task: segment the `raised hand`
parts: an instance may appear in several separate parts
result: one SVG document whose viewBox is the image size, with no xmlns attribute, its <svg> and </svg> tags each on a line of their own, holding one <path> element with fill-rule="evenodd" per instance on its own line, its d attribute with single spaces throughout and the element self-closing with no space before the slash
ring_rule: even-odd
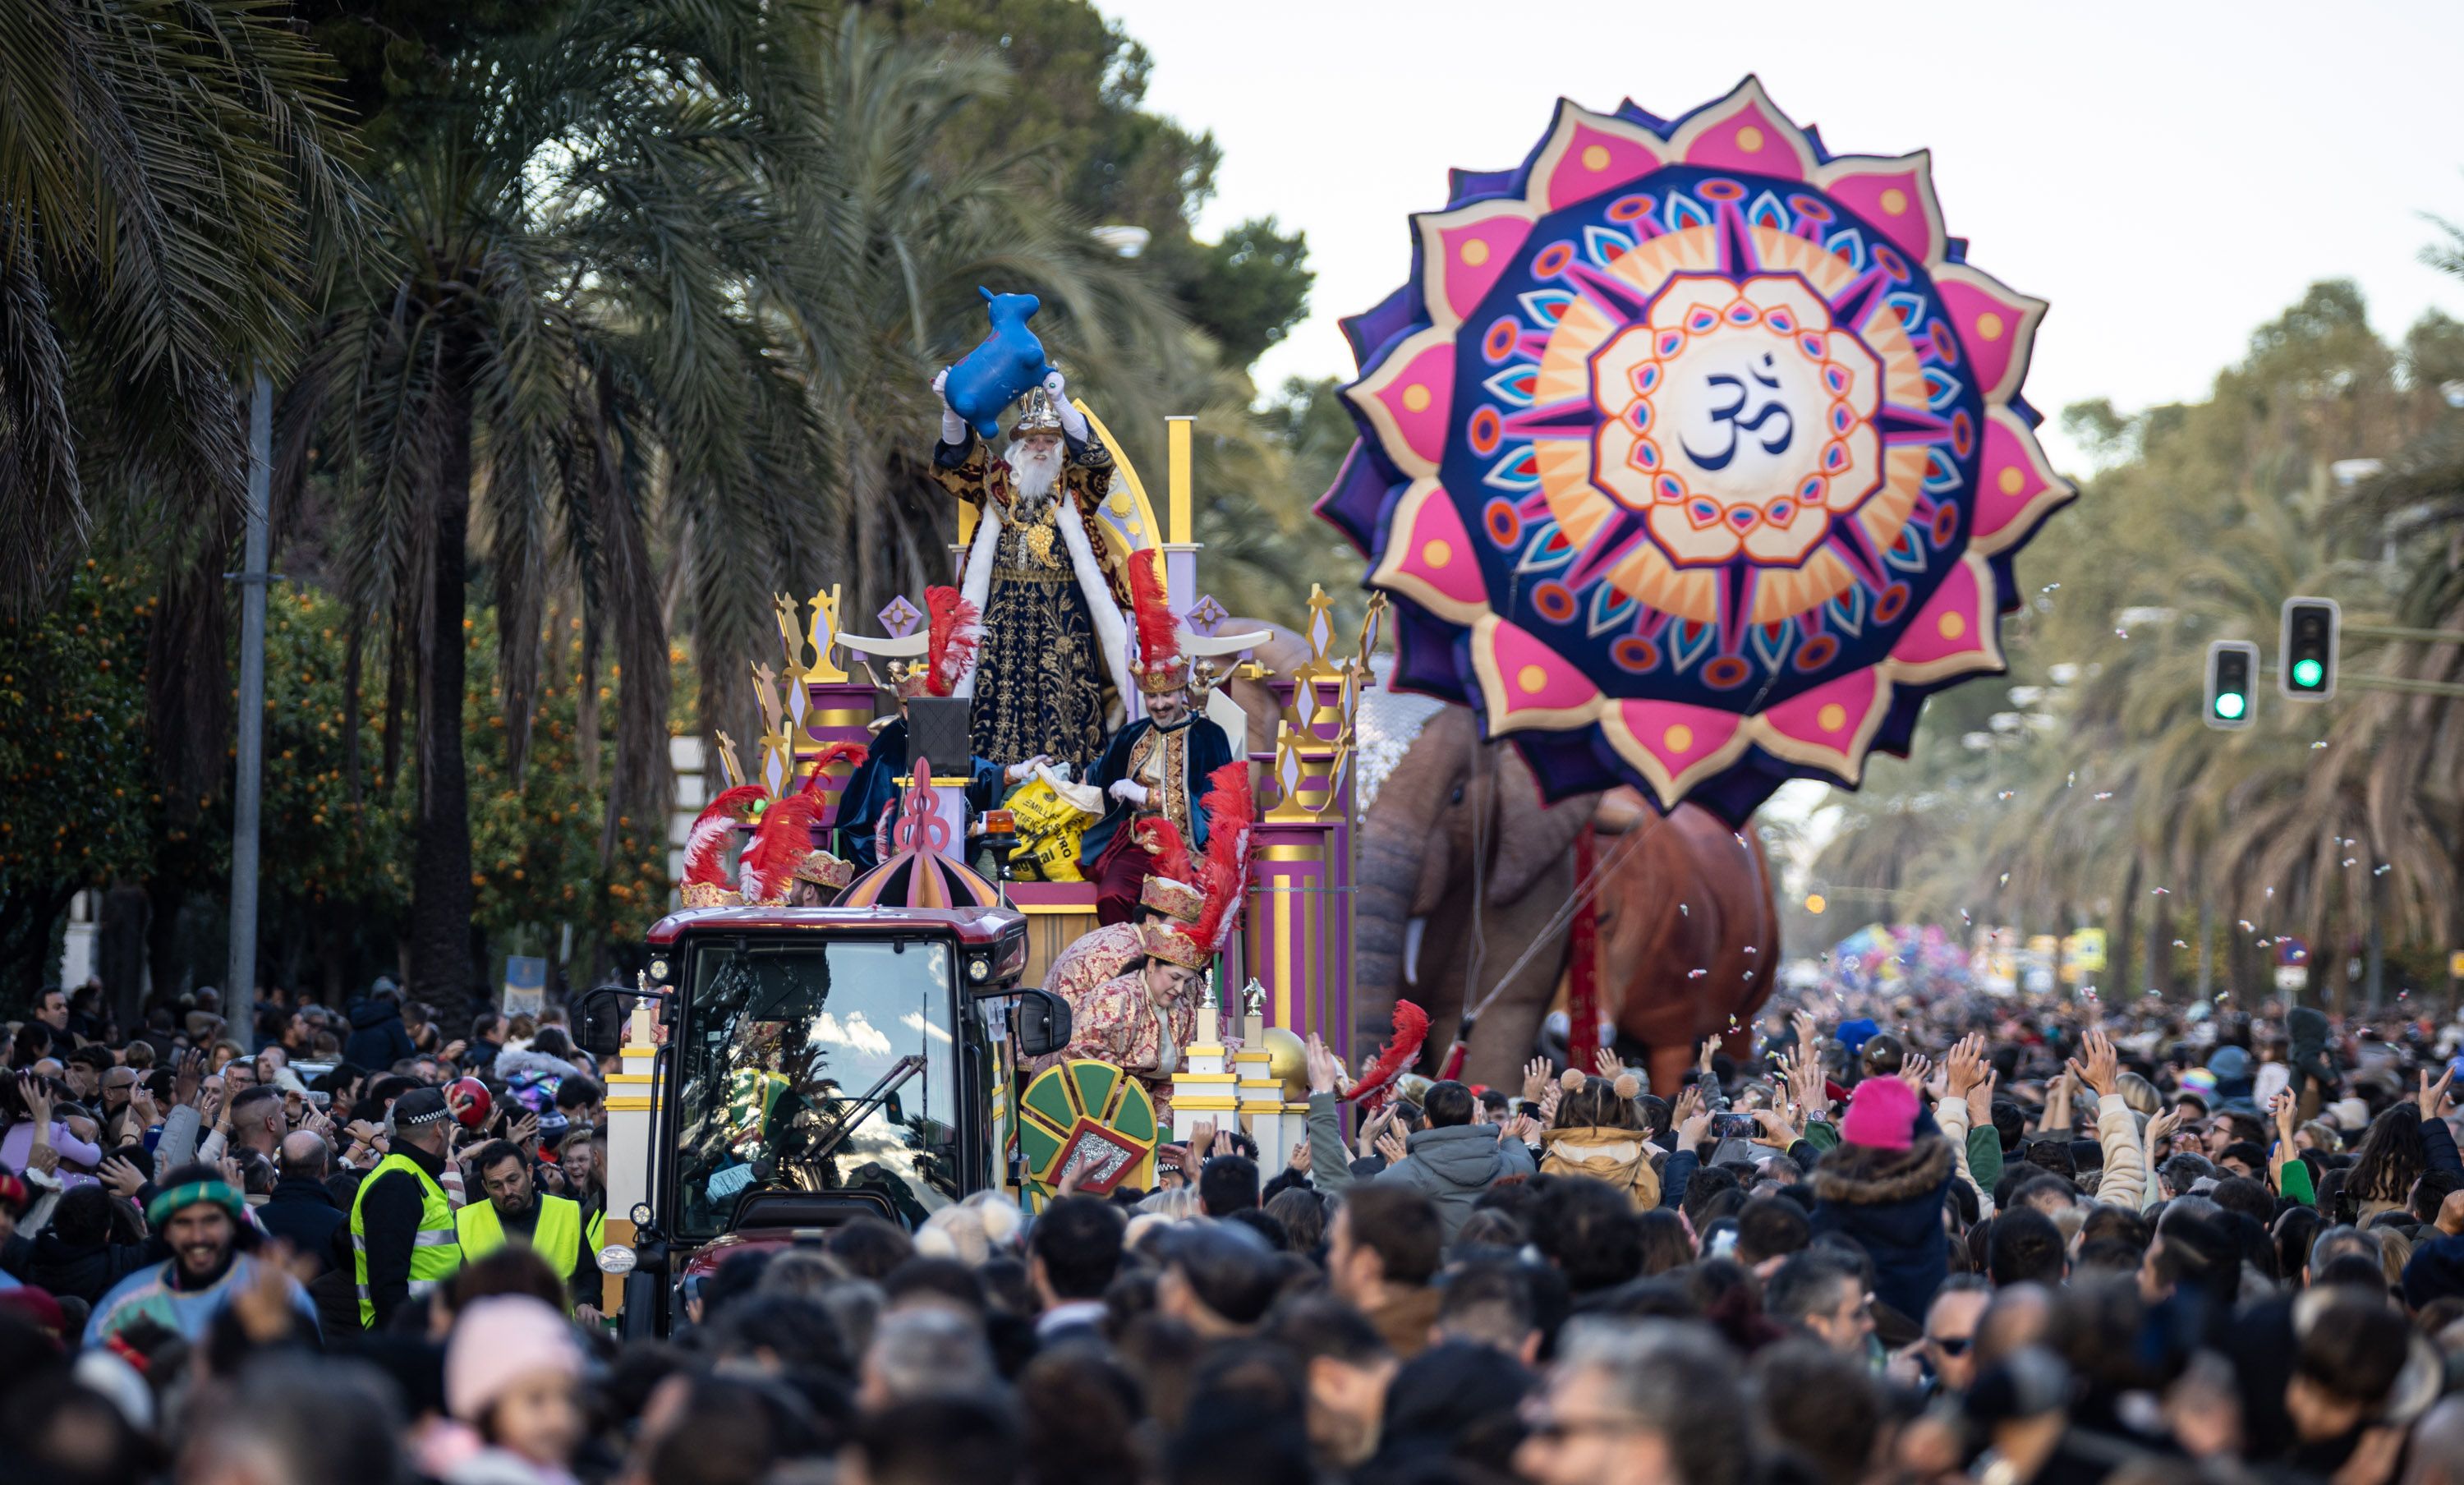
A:
<svg viewBox="0 0 2464 1485">
<path fill-rule="evenodd" d="M 2150 1151 L 2155 1150 L 2171 1138 L 2181 1122 L 2182 1118 L 2178 1107 L 2165 1109 L 2149 1119 L 2145 1129 L 2145 1137 Z"/>
<path fill-rule="evenodd" d="M 29 1119 L 38 1136 L 46 1135 L 51 1125 L 54 1103 L 47 1080 L 33 1074 L 20 1072 L 17 1075 L 19 1094 L 28 1111 Z"/>
<path fill-rule="evenodd" d="M 1931 1059 L 1921 1053 L 1910 1052 L 1904 1057 L 1898 1077 L 1922 1097 L 1925 1092 L 1926 1082 L 1932 1072 L 1934 1065 Z"/>
<path fill-rule="evenodd" d="M 2444 1068 L 2435 1083 L 2431 1082 L 2429 1072 L 2425 1069 L 2420 1074 L 2420 1085 L 2416 1099 L 2422 1119 L 2426 1121 L 2439 1118 L 2450 1096 L 2451 1086 L 2454 1077 L 2454 1068 L 2452 1062 Z"/>
<path fill-rule="evenodd" d="M 1216 1153 L 1217 1122 L 1211 1119 L 1204 1119 L 1194 1122 L 1190 1136 L 1186 1142 L 1188 1148 L 1201 1163 Z"/>
<path fill-rule="evenodd" d="M 1563 1086 L 1555 1079 L 1550 1079 L 1544 1084 L 1539 1097 L 1536 1101 L 1539 1109 L 1539 1119 L 1544 1126 L 1552 1123 L 1563 1096 Z"/>
<path fill-rule="evenodd" d="M 1800 1049 L 1811 1049 L 1818 1043 L 1818 1022 L 1811 1010 L 1801 1008 L 1792 1014 L 1791 1020 L 1795 1035 L 1796 1043 Z"/>
<path fill-rule="evenodd" d="M 2119 1071 L 2118 1054 L 2111 1041 L 2099 1027 L 2089 1026 L 2085 1031 L 2081 1044 L 2088 1056 L 2083 1065 L 2078 1058 L 2067 1059 L 2067 1069 L 2100 1097 L 2112 1093 L 2118 1080 Z"/>
<path fill-rule="evenodd" d="M 1978 1081 L 1968 1090 L 1966 1097 L 1971 1128 L 1991 1122 L 1993 1096 L 1998 1080 L 1998 1071 L 1989 1065 Z"/>
<path fill-rule="evenodd" d="M 182 1054 L 175 1065 L 173 1093 L 174 1104 L 192 1104 L 197 1097 L 204 1079 L 204 1053 L 192 1050 Z"/>
<path fill-rule="evenodd" d="M 2270 1099 L 2269 1110 L 2275 1123 L 2279 1145 L 2289 1153 L 2293 1144 L 2298 1116 L 2298 1098 L 2288 1090 L 2277 1094 Z"/>
<path fill-rule="evenodd" d="M 1758 1129 L 1752 1142 L 1786 1152 L 1802 1137 L 1800 1132 L 1783 1112 L 1775 1110 L 1756 1110 L 1750 1116 Z"/>
<path fill-rule="evenodd" d="M 1287 1168 L 1304 1175 L 1309 1174 L 1311 1167 L 1311 1158 L 1309 1141 L 1305 1139 L 1295 1143 L 1287 1159 Z"/>
<path fill-rule="evenodd" d="M 1960 1039 L 1949 1051 L 1944 1068 L 1944 1079 L 1947 1097 L 1964 1100 L 1969 1091 L 1982 1075 L 1983 1059 L 1983 1036 L 1972 1033 Z"/>
<path fill-rule="evenodd" d="M 1602 1047 L 1595 1050 L 1595 1066 L 1597 1075 L 1603 1078 L 1613 1081 L 1626 1071 L 1625 1066 L 1613 1048 Z"/>
<path fill-rule="evenodd" d="M 1522 1089 L 1522 1101 L 1538 1104 L 1551 1081 L 1552 1065 L 1548 1057 L 1535 1055 L 1525 1067 Z"/>
<path fill-rule="evenodd" d="M 118 1195 L 124 1198 L 133 1198 L 144 1184 L 144 1176 L 135 1165 L 123 1157 L 114 1156 L 105 1160 L 97 1171 L 99 1182 Z"/>
<path fill-rule="evenodd" d="M 1390 1167 L 1400 1164 L 1409 1158 L 1407 1143 L 1402 1135 L 1390 1127 L 1379 1135 L 1375 1142 L 1375 1149 Z"/>
<path fill-rule="evenodd" d="M 1305 1048 L 1305 1062 L 1309 1090 L 1311 1095 L 1331 1094 L 1336 1091 L 1342 1073 L 1340 1061 L 1324 1043 L 1319 1035 L 1312 1033 Z"/>
</svg>

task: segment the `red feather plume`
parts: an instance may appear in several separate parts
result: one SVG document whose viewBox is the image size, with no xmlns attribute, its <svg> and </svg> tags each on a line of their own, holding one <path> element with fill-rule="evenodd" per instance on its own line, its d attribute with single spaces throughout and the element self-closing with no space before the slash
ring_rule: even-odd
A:
<svg viewBox="0 0 2464 1485">
<path fill-rule="evenodd" d="M 1175 661 L 1179 655 L 1177 622 L 1170 608 L 1156 559 L 1148 554 L 1136 554 L 1127 563 L 1138 646 L 1138 666 L 1148 670 Z"/>
<path fill-rule="evenodd" d="M 1190 886 L 1201 886 L 1193 875 L 1195 870 L 1184 837 L 1170 821 L 1159 816 L 1140 823 L 1141 842 L 1148 845 L 1152 860 L 1151 875 L 1160 876 Z"/>
<path fill-rule="evenodd" d="M 684 853 L 684 882 L 728 887 L 719 861 L 723 843 L 734 827 L 736 812 L 765 798 L 767 790 L 757 785 L 745 785 L 727 789 L 712 800 L 694 820 Z"/>
<path fill-rule="evenodd" d="M 1204 802 L 1208 831 L 1204 864 L 1199 868 L 1205 901 L 1198 921 L 1190 928 L 1191 939 L 1209 951 L 1220 950 L 1235 923 L 1245 891 L 1254 811 L 1246 763 L 1236 760 L 1211 772 Z"/>
<path fill-rule="evenodd" d="M 1355 1100 L 1378 1095 L 1417 1062 L 1425 1041 L 1429 1021 L 1422 1008 L 1411 1001 L 1398 999 L 1393 1010 L 1392 1038 L 1368 1072 L 1344 1097 Z"/>
<path fill-rule="evenodd" d="M 820 791 L 825 771 L 834 763 L 845 761 L 860 768 L 869 757 L 869 749 L 865 743 L 842 741 L 826 744 L 814 756 L 812 768 L 799 792 L 817 795 Z"/>
<path fill-rule="evenodd" d="M 926 593 L 929 621 L 927 650 L 928 673 L 927 689 L 933 697 L 949 697 L 974 665 L 980 636 L 979 613 L 975 605 L 965 601 L 957 588 L 941 586 L 929 587 Z"/>
<path fill-rule="evenodd" d="M 768 901 L 782 896 L 795 869 L 813 849 L 811 830 L 816 821 L 819 796 L 801 792 L 777 800 L 762 816 L 739 864 L 739 891 L 749 904 Z"/>
</svg>

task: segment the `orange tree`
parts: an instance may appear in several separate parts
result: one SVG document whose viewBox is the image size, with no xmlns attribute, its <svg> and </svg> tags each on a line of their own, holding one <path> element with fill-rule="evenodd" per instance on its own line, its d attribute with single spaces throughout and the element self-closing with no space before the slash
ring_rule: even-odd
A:
<svg viewBox="0 0 2464 1485">
<path fill-rule="evenodd" d="M 584 743 L 585 686 L 597 716 L 613 719 L 620 676 L 612 665 L 585 676 L 580 625 L 569 616 L 547 625 L 524 758 L 518 773 L 509 765 L 512 720 L 504 714 L 493 609 L 466 622 L 469 678 L 465 714 L 465 759 L 469 770 L 475 923 L 490 941 L 483 971 L 492 982 L 500 976 L 502 956 L 516 951 L 558 958 L 565 926 L 571 928 L 574 957 L 561 975 L 583 984 L 598 971 L 606 946 L 639 942 L 646 928 L 667 910 L 664 820 L 607 819 L 605 784 L 615 764 L 612 735 Z M 584 746 L 596 747 L 597 757 L 585 766 Z"/>
<path fill-rule="evenodd" d="M 153 797 L 147 765 L 144 655 L 153 600 L 143 586 L 88 561 L 71 576 L 58 600 L 45 611 L 23 617 L 0 616 L 0 1004 L 25 1004 L 55 973 L 54 931 L 74 894 L 120 875 L 142 875 L 152 853 Z"/>
</svg>

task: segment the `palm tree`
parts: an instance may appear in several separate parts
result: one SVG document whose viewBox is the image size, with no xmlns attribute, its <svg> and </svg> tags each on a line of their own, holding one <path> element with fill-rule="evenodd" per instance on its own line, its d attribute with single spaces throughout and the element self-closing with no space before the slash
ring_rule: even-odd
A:
<svg viewBox="0 0 2464 1485">
<path fill-rule="evenodd" d="M 216 527 L 242 497 L 245 450 L 233 389 L 249 366 L 285 362 L 303 320 L 302 295 L 316 249 L 347 223 L 353 203 L 321 59 L 281 18 L 249 0 L 30 0 L 0 9 L 0 596 L 20 609 L 39 601 L 62 562 L 83 546 L 102 499 L 139 496 L 163 500 L 171 529 Z"/>
<path fill-rule="evenodd" d="M 822 449 L 776 321 L 760 312 L 761 293 L 795 250 L 775 187 L 806 151 L 813 33 L 807 11 L 743 0 L 577 4 L 549 31 L 456 57 L 438 100 L 412 118 L 405 144 L 369 184 L 388 257 L 333 294 L 314 358 L 289 395 L 285 427 L 324 432 L 323 459 L 347 499 L 348 592 L 355 611 L 387 637 L 415 716 L 416 836 L 408 950 L 413 986 L 456 997 L 473 983 L 469 800 L 462 743 L 466 593 L 476 534 L 496 605 L 509 765 L 518 774 L 538 672 L 540 621 L 551 586 L 578 584 L 594 652 L 604 635 L 623 675 L 608 819 L 662 819 L 667 782 L 667 630 L 654 574 L 660 526 L 693 552 L 737 549 L 762 609 L 777 574 L 811 565 L 820 545 L 819 511 L 781 493 L 822 486 Z M 705 643 L 742 642 L 730 610 L 704 610 Z"/>
</svg>

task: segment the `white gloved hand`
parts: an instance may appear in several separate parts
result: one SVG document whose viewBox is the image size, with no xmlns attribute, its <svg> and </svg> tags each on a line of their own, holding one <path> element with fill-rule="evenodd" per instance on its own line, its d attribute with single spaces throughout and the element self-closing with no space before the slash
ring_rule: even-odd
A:
<svg viewBox="0 0 2464 1485">
<path fill-rule="evenodd" d="M 1047 396 L 1068 437 L 1083 443 L 1091 435 L 1087 416 L 1069 401 L 1066 393 L 1066 383 L 1062 373 L 1056 369 L 1046 373 L 1043 385 Z"/>
<path fill-rule="evenodd" d="M 1133 780 L 1124 779 L 1111 784 L 1108 791 L 1112 798 L 1126 802 L 1135 807 L 1145 805 L 1150 797 L 1150 790 Z"/>
<path fill-rule="evenodd" d="M 1004 778 L 1011 784 L 1022 783 L 1033 775 L 1039 765 L 1048 765 L 1051 761 L 1047 755 L 1040 755 L 1008 766 L 1004 771 Z"/>
<path fill-rule="evenodd" d="M 966 439 L 969 430 L 968 423 L 949 405 L 944 388 L 950 369 L 946 366 L 936 373 L 931 384 L 933 391 L 943 403 L 941 421 L 941 441 L 946 444 L 959 445 Z"/>
</svg>

